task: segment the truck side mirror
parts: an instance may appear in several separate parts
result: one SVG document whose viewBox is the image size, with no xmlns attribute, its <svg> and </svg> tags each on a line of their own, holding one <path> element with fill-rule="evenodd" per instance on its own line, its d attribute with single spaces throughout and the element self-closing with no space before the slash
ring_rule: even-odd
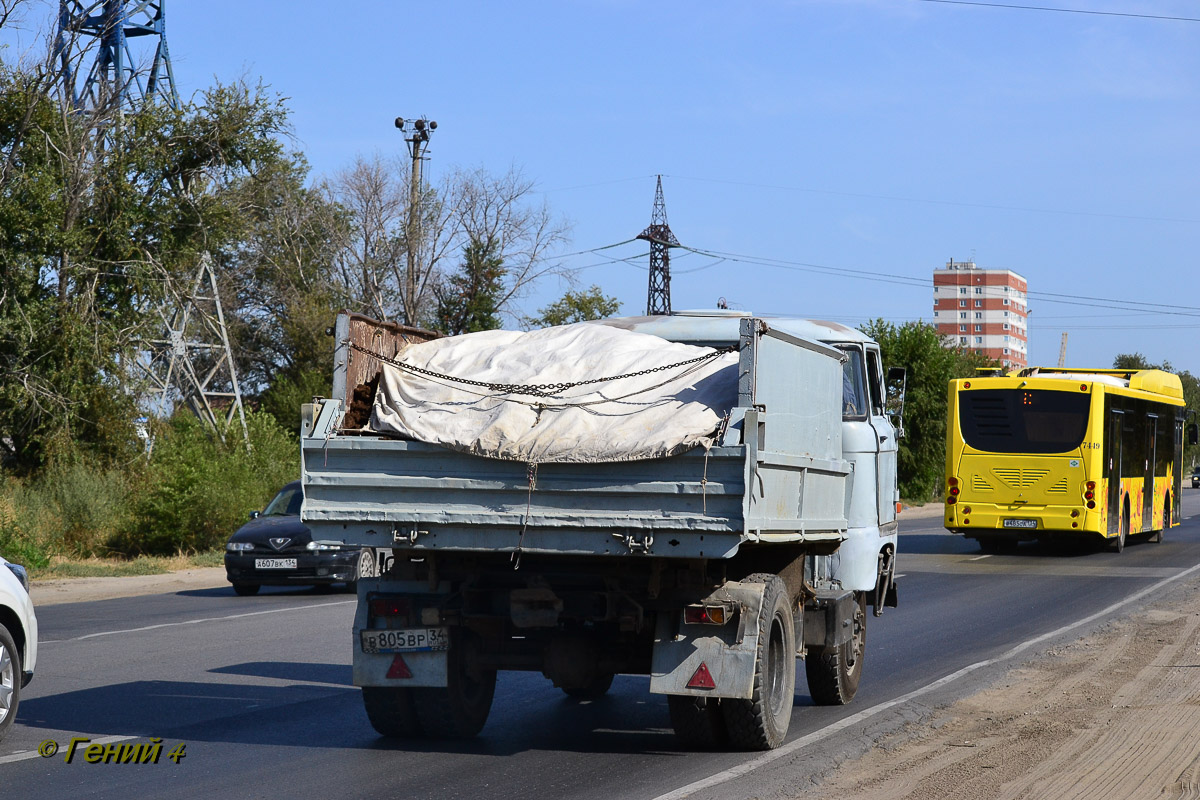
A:
<svg viewBox="0 0 1200 800">
<path fill-rule="evenodd" d="M 886 384 L 886 413 L 891 419 L 898 438 L 902 438 L 904 434 L 903 423 L 903 414 L 906 390 L 906 382 L 907 376 L 905 367 L 889 367 L 887 371 Z"/>
<path fill-rule="evenodd" d="M 1197 423 L 1192 423 L 1187 426 L 1187 441 L 1189 445 L 1195 445 L 1200 443 L 1200 432 Z"/>
</svg>

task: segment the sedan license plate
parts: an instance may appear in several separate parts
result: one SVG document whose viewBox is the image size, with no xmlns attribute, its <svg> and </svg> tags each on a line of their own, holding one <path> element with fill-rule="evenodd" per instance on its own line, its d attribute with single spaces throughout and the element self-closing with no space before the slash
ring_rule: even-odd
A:
<svg viewBox="0 0 1200 800">
<path fill-rule="evenodd" d="M 297 568 L 297 558 L 258 558 L 255 561 L 255 569 L 293 569 Z"/>
<path fill-rule="evenodd" d="M 1003 527 L 1008 528 L 1036 529 L 1038 524 L 1036 519 L 1023 519 L 1005 518 L 1002 523 Z"/>
<path fill-rule="evenodd" d="M 448 650 L 448 627 L 381 630 L 362 630 L 361 635 L 363 653 L 386 653 Z"/>
</svg>

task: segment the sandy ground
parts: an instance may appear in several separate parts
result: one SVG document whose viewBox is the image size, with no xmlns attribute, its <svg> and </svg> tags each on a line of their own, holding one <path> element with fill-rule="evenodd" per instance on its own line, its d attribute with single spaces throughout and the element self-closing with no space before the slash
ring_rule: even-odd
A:
<svg viewBox="0 0 1200 800">
<path fill-rule="evenodd" d="M 31 594 L 35 607 L 65 603 L 81 602 L 152 594 L 171 593 L 189 590 L 230 586 L 223 567 L 189 569 L 165 574 L 143 576 L 33 580 L 31 588 Z"/>
<path fill-rule="evenodd" d="M 898 800 L 1046 798 L 1200 798 L 1200 606 L 1200 579 L 1189 579 L 1156 597 L 1153 606 L 1111 621 L 1093 633 L 1016 666 L 991 686 L 877 741 L 863 757 L 845 762 L 815 785 L 792 793 L 795 799 L 834 798 L 841 800 Z"/>
</svg>

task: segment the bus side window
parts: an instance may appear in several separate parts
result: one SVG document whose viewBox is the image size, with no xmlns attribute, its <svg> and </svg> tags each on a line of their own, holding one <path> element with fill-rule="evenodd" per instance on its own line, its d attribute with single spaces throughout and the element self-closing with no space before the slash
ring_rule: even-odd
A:
<svg viewBox="0 0 1200 800">
<path fill-rule="evenodd" d="M 882 385 L 882 372 L 878 350 L 867 349 L 867 375 L 872 413 L 875 416 L 882 416 L 884 412 L 884 407 Z"/>
</svg>

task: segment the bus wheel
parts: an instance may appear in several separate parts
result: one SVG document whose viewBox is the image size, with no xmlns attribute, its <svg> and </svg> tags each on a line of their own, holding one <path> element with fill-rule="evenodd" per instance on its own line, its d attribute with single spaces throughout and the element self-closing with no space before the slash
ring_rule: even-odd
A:
<svg viewBox="0 0 1200 800">
<path fill-rule="evenodd" d="M 1152 532 L 1149 541 L 1156 543 L 1161 543 L 1166 529 L 1170 526 L 1171 503 L 1168 495 L 1165 502 L 1163 511 L 1162 526 L 1159 530 Z"/>
<path fill-rule="evenodd" d="M 1122 553 L 1124 548 L 1126 537 L 1130 522 L 1128 509 L 1126 508 L 1122 515 L 1119 525 L 1118 535 L 1109 542 L 1110 550 L 1116 553 Z"/>
</svg>

